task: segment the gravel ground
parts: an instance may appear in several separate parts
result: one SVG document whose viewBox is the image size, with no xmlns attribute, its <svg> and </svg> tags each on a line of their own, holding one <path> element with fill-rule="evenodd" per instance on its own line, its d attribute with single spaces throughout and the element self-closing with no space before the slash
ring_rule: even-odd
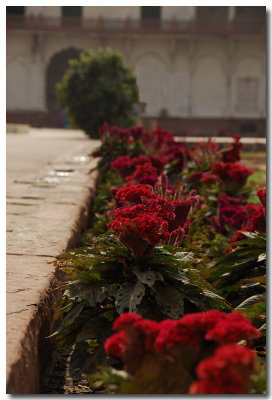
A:
<svg viewBox="0 0 272 400">
<path fill-rule="evenodd" d="M 52 372 L 50 377 L 47 381 L 43 386 L 42 390 L 42 394 L 82 394 L 99 393 L 91 390 L 88 380 L 84 380 L 74 381 L 69 375 L 69 364 L 72 350 L 64 350 L 56 352 L 55 357 L 54 364 L 52 367 Z"/>
</svg>

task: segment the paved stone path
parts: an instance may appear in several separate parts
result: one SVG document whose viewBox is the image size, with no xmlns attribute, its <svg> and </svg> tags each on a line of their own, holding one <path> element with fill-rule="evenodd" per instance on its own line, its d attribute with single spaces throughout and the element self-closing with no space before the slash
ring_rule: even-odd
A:
<svg viewBox="0 0 272 400">
<path fill-rule="evenodd" d="M 7 134 L 7 299 L 7 393 L 38 393 L 40 370 L 50 355 L 45 338 L 52 328 L 52 313 L 51 308 L 54 297 L 54 288 L 58 282 L 54 274 L 55 268 L 52 262 L 56 256 L 77 243 L 82 231 L 86 228 L 87 218 L 91 195 L 94 190 L 96 173 L 89 174 L 90 170 L 97 162 L 88 155 L 98 146 L 99 141 L 89 140 L 81 131 L 73 131 L 49 129 L 30 129 L 28 134 Z"/>
</svg>

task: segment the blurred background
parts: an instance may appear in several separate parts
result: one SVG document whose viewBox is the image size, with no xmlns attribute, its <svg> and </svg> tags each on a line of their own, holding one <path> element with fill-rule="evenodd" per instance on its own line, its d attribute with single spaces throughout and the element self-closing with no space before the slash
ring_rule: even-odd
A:
<svg viewBox="0 0 272 400">
<path fill-rule="evenodd" d="M 245 136 L 266 136 L 266 8 L 262 6 L 143 6 L 100 6 L 7 6 L 7 123 L 26 124 L 36 127 L 67 128 L 67 117 L 56 101 L 55 85 L 61 79 L 70 58 L 77 58 L 82 51 L 95 50 L 101 47 L 109 47 L 120 52 L 126 64 L 132 66 L 137 76 L 140 96 L 135 112 L 139 113 L 141 123 L 148 129 L 158 125 L 179 135 L 205 136 L 209 135 L 226 136 L 235 133 Z"/>
</svg>

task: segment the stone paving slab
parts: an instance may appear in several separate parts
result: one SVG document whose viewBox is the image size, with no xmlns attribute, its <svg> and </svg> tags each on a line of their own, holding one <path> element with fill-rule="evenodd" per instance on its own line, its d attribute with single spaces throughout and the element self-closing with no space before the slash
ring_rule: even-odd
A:
<svg viewBox="0 0 272 400">
<path fill-rule="evenodd" d="M 67 249 L 77 245 L 82 232 L 86 229 L 90 203 L 95 190 L 96 173 L 88 173 L 96 164 L 96 160 L 90 157 L 90 153 L 98 146 L 99 142 L 88 139 L 82 132 L 48 129 L 30 129 L 28 134 L 7 135 L 7 283 L 7 388 L 8 394 L 23 394 L 38 393 L 45 365 L 52 355 L 51 341 L 45 338 L 55 329 L 52 314 L 52 306 L 58 293 L 59 277 L 55 272 L 54 258 Z"/>
</svg>

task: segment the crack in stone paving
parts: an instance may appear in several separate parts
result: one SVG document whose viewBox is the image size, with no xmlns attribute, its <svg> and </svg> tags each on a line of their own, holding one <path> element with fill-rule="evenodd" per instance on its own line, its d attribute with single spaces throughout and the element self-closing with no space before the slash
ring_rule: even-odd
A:
<svg viewBox="0 0 272 400">
<path fill-rule="evenodd" d="M 28 311 L 28 309 L 22 309 L 22 310 L 11 312 L 6 314 L 9 315 L 10 315 L 23 312 L 24 311 Z"/>
<path fill-rule="evenodd" d="M 23 288 L 25 289 L 20 289 L 13 291 L 7 291 L 7 293 L 16 293 L 27 290 L 30 290 L 30 288 Z"/>
<path fill-rule="evenodd" d="M 18 253 L 6 253 L 6 255 L 24 256 L 40 257 L 45 257 L 56 258 L 56 256 L 50 255 L 33 254 L 28 254 Z"/>
<path fill-rule="evenodd" d="M 35 206 L 38 204 L 36 203 L 34 204 L 28 203 L 12 202 L 8 202 L 5 204 L 9 205 L 13 205 L 26 206 Z"/>
</svg>

